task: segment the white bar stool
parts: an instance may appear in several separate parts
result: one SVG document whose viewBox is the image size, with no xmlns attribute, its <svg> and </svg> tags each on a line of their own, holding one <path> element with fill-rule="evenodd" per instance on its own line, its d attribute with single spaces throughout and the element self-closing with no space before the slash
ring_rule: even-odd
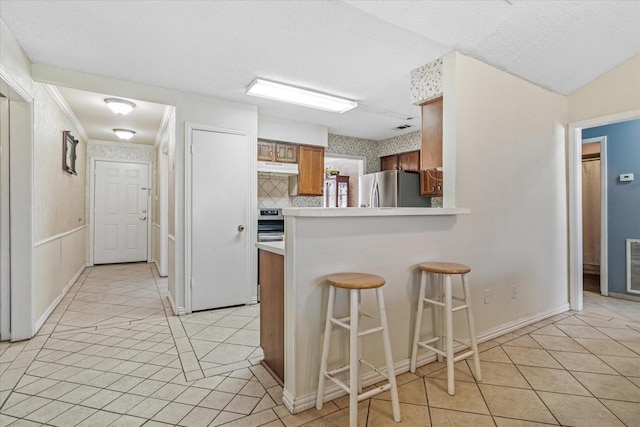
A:
<svg viewBox="0 0 640 427">
<path fill-rule="evenodd" d="M 453 396 L 455 392 L 454 375 L 454 363 L 467 358 L 473 356 L 475 370 L 474 374 L 477 381 L 481 381 L 481 371 L 470 299 L 469 285 L 467 275 L 471 269 L 464 264 L 444 262 L 427 262 L 418 265 L 422 272 L 412 350 L 410 365 L 410 372 L 415 373 L 416 367 L 418 347 L 424 348 L 436 353 L 440 363 L 445 356 L 447 363 L 448 394 Z M 435 310 L 435 325 L 436 337 L 420 342 L 420 331 L 422 320 L 424 304 L 432 304 Z M 453 311 L 466 310 L 470 341 L 470 345 L 453 337 Z M 463 286 L 463 298 L 452 297 L 451 274 L 460 274 Z M 465 345 L 470 350 L 454 358 L 453 342 Z M 425 297 L 427 281 L 429 274 L 432 293 L 436 293 L 431 300 Z M 464 302 L 461 306 L 453 307 L 452 300 Z M 444 282 L 444 303 L 442 296 L 442 282 Z M 444 335 L 442 329 L 442 321 L 444 319 L 445 327 Z M 436 343 L 435 347 L 430 344 Z"/>
<path fill-rule="evenodd" d="M 338 273 L 327 277 L 330 286 L 325 327 L 316 405 L 317 410 L 322 409 L 323 403 L 325 378 L 330 379 L 348 393 L 350 397 L 350 427 L 357 427 L 358 402 L 391 389 L 391 398 L 394 421 L 399 423 L 401 419 L 396 379 L 394 369 L 386 315 L 382 290 L 385 280 L 379 276 L 362 273 Z M 329 371 L 327 371 L 327 364 L 332 324 L 348 329 L 350 338 L 349 365 Z M 387 373 L 384 372 L 361 358 L 359 341 L 360 337 L 377 332 L 382 332 Z M 375 289 L 376 293 L 379 313 L 379 326 L 359 332 L 359 316 L 375 317 L 360 311 L 360 290 Z M 362 393 L 360 373 L 360 364 L 365 364 L 388 380 L 387 384 Z M 342 318 L 334 318 L 334 309 L 336 288 L 342 288 L 348 290 L 350 295 L 350 316 Z M 348 385 L 335 377 L 335 375 L 349 370 L 349 381 Z"/>
</svg>

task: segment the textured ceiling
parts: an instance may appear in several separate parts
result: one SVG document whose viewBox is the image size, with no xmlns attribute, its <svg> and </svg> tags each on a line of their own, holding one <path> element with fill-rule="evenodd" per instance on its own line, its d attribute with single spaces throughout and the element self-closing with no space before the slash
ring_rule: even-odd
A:
<svg viewBox="0 0 640 427">
<path fill-rule="evenodd" d="M 557 92 L 567 94 L 640 52 L 640 2 L 632 1 L 346 1 L 25 1 L 1 0 L 0 14 L 33 62 L 53 66 L 257 105 L 261 114 L 326 125 L 334 133 L 378 140 L 400 134 L 392 128 L 406 123 L 413 124 L 405 133 L 419 128 L 419 109 L 409 103 L 409 72 L 455 49 Z M 254 77 L 278 80 L 358 100 L 361 106 L 341 115 L 246 96 L 244 90 Z"/>
</svg>

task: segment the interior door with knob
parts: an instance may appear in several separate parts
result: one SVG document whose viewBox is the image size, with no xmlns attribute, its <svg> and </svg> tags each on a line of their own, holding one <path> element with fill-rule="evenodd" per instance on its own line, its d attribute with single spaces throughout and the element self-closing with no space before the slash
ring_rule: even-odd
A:
<svg viewBox="0 0 640 427">
<path fill-rule="evenodd" d="M 94 264 L 148 261 L 148 228 L 149 214 L 148 210 L 149 184 L 149 164 L 103 161 L 95 161 L 94 208 Z"/>
<path fill-rule="evenodd" d="M 192 130 L 191 159 L 191 309 L 195 311 L 250 303 L 251 231 L 249 222 L 250 214 L 250 140 L 247 135 L 203 130 Z"/>
</svg>

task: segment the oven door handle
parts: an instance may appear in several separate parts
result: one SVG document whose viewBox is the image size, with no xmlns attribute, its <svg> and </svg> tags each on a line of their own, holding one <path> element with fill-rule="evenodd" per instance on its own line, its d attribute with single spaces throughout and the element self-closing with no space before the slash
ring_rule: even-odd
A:
<svg viewBox="0 0 640 427">
<path fill-rule="evenodd" d="M 284 240 L 284 236 L 280 235 L 281 236 L 258 236 L 258 241 L 261 242 L 278 241 L 282 241 Z"/>
</svg>

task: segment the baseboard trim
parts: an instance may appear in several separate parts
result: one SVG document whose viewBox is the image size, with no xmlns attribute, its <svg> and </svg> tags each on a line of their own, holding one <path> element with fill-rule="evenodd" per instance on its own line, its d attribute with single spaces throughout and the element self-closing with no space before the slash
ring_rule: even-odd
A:
<svg viewBox="0 0 640 427">
<path fill-rule="evenodd" d="M 44 313 L 40 317 L 36 322 L 34 326 L 34 336 L 35 336 L 51 314 L 66 295 L 70 289 L 80 276 L 86 268 L 90 267 L 89 263 L 85 263 L 71 279 L 62 291 L 50 305 Z"/>
<path fill-rule="evenodd" d="M 179 316 L 186 315 L 187 313 L 185 307 L 177 307 L 177 306 L 174 301 L 172 296 L 170 292 L 167 295 L 174 315 Z"/>
<path fill-rule="evenodd" d="M 640 296 L 631 295 L 619 293 L 611 292 L 609 292 L 607 296 L 611 297 L 628 300 L 638 302 L 640 302 Z"/>
<path fill-rule="evenodd" d="M 547 318 L 564 312 L 569 311 L 569 304 L 566 303 L 556 308 L 552 309 L 502 325 L 498 327 L 485 332 L 477 337 L 479 343 L 484 342 Z M 315 407 L 316 401 L 316 393 L 311 393 L 295 399 L 286 388 L 283 391 L 283 403 L 288 410 L 293 414 L 295 414 Z M 324 402 L 330 401 L 339 397 L 346 395 L 345 391 L 337 385 L 332 384 L 325 387 Z M 362 386 L 366 387 L 381 381 L 385 378 L 378 374 L 374 370 L 362 376 Z M 409 371 L 410 361 L 408 358 L 394 363 L 394 369 L 396 376 Z M 417 365 L 420 366 L 435 361 L 437 356 L 433 353 L 418 354 Z M 458 344 L 454 351 L 457 352 L 463 349 L 464 345 Z"/>
</svg>

